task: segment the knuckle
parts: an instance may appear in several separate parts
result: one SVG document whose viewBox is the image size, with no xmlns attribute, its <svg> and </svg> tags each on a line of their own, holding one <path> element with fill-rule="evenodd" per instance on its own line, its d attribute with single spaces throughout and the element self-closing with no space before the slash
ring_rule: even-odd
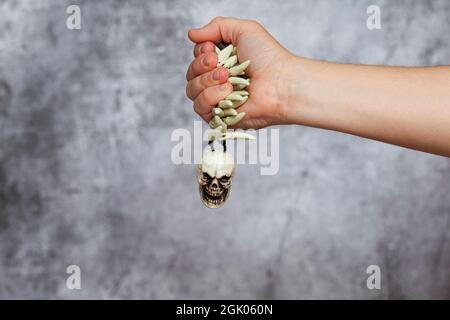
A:
<svg viewBox="0 0 450 320">
<path fill-rule="evenodd" d="M 207 89 L 203 90 L 201 94 L 199 96 L 206 106 L 207 105 L 214 105 L 215 103 L 214 99 L 215 95 L 208 87 Z"/>
<path fill-rule="evenodd" d="M 193 104 L 193 108 L 196 113 L 200 115 L 201 115 L 199 108 L 198 102 L 197 99 L 196 99 Z"/>
<path fill-rule="evenodd" d="M 217 65 L 218 61 L 218 57 L 216 53 L 214 52 L 208 52 L 206 53 L 209 64 L 208 68 L 215 67 Z"/>
<path fill-rule="evenodd" d="M 186 96 L 190 99 L 192 100 L 191 87 L 191 82 L 188 82 L 186 86 L 185 93 L 186 91 Z"/>
<path fill-rule="evenodd" d="M 248 25 L 254 28 L 260 28 L 262 27 L 260 23 L 257 21 L 253 19 L 251 19 L 247 21 Z"/>
<path fill-rule="evenodd" d="M 208 54 L 203 53 L 199 55 L 198 55 L 196 59 L 195 59 L 193 63 L 193 67 L 195 71 L 204 69 L 203 68 L 203 59 L 205 59 L 207 55 Z"/>
<path fill-rule="evenodd" d="M 189 81 L 190 79 L 190 75 L 192 71 L 192 67 L 193 63 L 191 63 L 188 68 L 186 74 L 186 80 Z"/>
<path fill-rule="evenodd" d="M 209 105 L 205 102 L 204 98 L 203 98 L 199 96 L 199 97 L 196 98 L 194 102 L 194 110 L 197 114 L 203 118 L 207 115 L 210 110 L 207 109 L 209 109 Z"/>
<path fill-rule="evenodd" d="M 206 41 L 202 43 L 199 46 L 199 50 L 204 52 L 208 52 L 213 50 L 213 43 L 209 41 Z"/>
<path fill-rule="evenodd" d="M 200 86 L 204 89 L 212 85 L 212 77 L 211 73 L 214 71 L 210 71 L 212 72 L 209 72 L 202 74 L 199 80 Z"/>
<path fill-rule="evenodd" d="M 207 105 L 209 99 L 207 89 L 206 89 L 199 93 L 199 94 L 196 99 L 199 109 L 204 105 Z"/>
<path fill-rule="evenodd" d="M 198 54 L 200 50 L 200 46 L 201 45 L 197 44 L 194 46 L 193 53 L 195 57 L 198 55 Z"/>
<path fill-rule="evenodd" d="M 220 96 L 226 96 L 230 94 L 233 90 L 233 86 L 228 82 L 227 82 L 223 84 L 218 88 L 219 93 L 220 91 Z"/>
<path fill-rule="evenodd" d="M 218 16 L 214 17 L 211 21 L 212 23 L 216 23 L 221 24 L 219 23 L 223 22 L 224 18 L 223 16 Z"/>
</svg>

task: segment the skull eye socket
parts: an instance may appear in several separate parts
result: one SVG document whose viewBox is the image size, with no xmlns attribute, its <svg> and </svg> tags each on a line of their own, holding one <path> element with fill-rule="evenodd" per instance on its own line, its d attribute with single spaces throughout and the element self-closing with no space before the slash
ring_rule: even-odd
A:
<svg viewBox="0 0 450 320">
<path fill-rule="evenodd" d="M 207 181 L 205 182 L 210 182 L 212 179 L 207 173 L 203 173 L 203 180 Z"/>
<path fill-rule="evenodd" d="M 224 176 L 219 179 L 221 183 L 225 184 L 226 183 L 229 181 L 229 177 L 225 176 Z"/>
</svg>

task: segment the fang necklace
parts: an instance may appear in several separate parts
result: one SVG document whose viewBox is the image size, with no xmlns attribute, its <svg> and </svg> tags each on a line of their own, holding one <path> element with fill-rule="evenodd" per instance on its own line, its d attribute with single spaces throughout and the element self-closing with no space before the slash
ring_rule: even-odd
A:
<svg viewBox="0 0 450 320">
<path fill-rule="evenodd" d="M 213 129 L 209 137 L 208 141 L 209 148 L 204 151 L 202 156 L 202 160 L 197 169 L 197 176 L 199 187 L 199 193 L 203 204 L 209 208 L 219 208 L 224 204 L 228 197 L 230 192 L 235 169 L 234 159 L 227 150 L 226 145 L 226 141 L 232 139 L 255 139 L 255 137 L 249 134 L 241 132 L 227 131 L 227 127 L 238 124 L 245 116 L 245 112 L 238 112 L 238 108 L 244 104 L 249 98 L 249 94 L 246 88 L 250 85 L 250 81 L 245 72 L 251 61 L 247 60 L 239 64 L 237 50 L 238 49 L 231 44 L 218 43 L 216 47 L 216 52 L 218 56 L 218 63 L 217 67 L 224 67 L 228 69 L 229 73 L 229 81 L 233 86 L 233 92 L 224 99 L 220 101 L 212 111 L 213 118 L 209 123 L 210 128 Z M 214 147 L 214 141 L 218 141 L 222 142 L 223 150 L 216 150 Z"/>
</svg>

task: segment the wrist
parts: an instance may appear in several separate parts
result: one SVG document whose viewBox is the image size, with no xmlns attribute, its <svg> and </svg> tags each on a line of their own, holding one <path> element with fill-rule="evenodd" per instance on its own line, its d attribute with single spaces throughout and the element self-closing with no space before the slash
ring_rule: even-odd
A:
<svg viewBox="0 0 450 320">
<path fill-rule="evenodd" d="M 324 127 L 326 122 L 323 97 L 327 95 L 327 70 L 334 64 L 309 59 L 293 55 L 292 54 L 289 58 L 285 68 L 282 84 L 283 87 L 281 97 L 280 109 L 285 120 L 285 124 L 294 124 L 317 127 Z"/>
<path fill-rule="evenodd" d="M 305 82 L 308 81 L 306 68 L 309 61 L 306 59 L 290 54 L 286 60 L 280 75 L 278 78 L 279 108 L 283 124 L 299 124 L 306 125 L 304 117 L 305 117 L 304 113 L 308 103 L 305 90 Z"/>
</svg>

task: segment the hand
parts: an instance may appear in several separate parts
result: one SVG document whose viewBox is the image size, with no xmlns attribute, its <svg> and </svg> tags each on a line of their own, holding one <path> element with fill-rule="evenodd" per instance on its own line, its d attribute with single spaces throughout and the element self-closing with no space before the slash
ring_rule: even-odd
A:
<svg viewBox="0 0 450 320">
<path fill-rule="evenodd" d="M 270 35 L 260 24 L 254 21 L 218 17 L 202 28 L 190 30 L 188 34 L 190 39 L 197 44 L 194 49 L 195 58 L 188 69 L 186 77 L 188 81 L 186 88 L 186 93 L 189 98 L 194 101 L 194 109 L 207 123 L 212 117 L 212 110 L 214 106 L 232 92 L 232 87 L 228 81 L 228 72 L 226 68 L 217 68 L 217 56 L 215 52 L 215 44 L 220 42 L 231 43 L 237 47 L 239 61 L 252 60 L 246 71 L 252 82 L 248 88 L 249 94 L 249 100 L 239 108 L 239 112 L 246 112 L 246 116 L 236 127 L 247 129 L 252 128 L 256 129 L 276 124 L 283 124 L 289 122 L 284 102 L 285 102 L 290 62 L 295 58 Z"/>
</svg>

